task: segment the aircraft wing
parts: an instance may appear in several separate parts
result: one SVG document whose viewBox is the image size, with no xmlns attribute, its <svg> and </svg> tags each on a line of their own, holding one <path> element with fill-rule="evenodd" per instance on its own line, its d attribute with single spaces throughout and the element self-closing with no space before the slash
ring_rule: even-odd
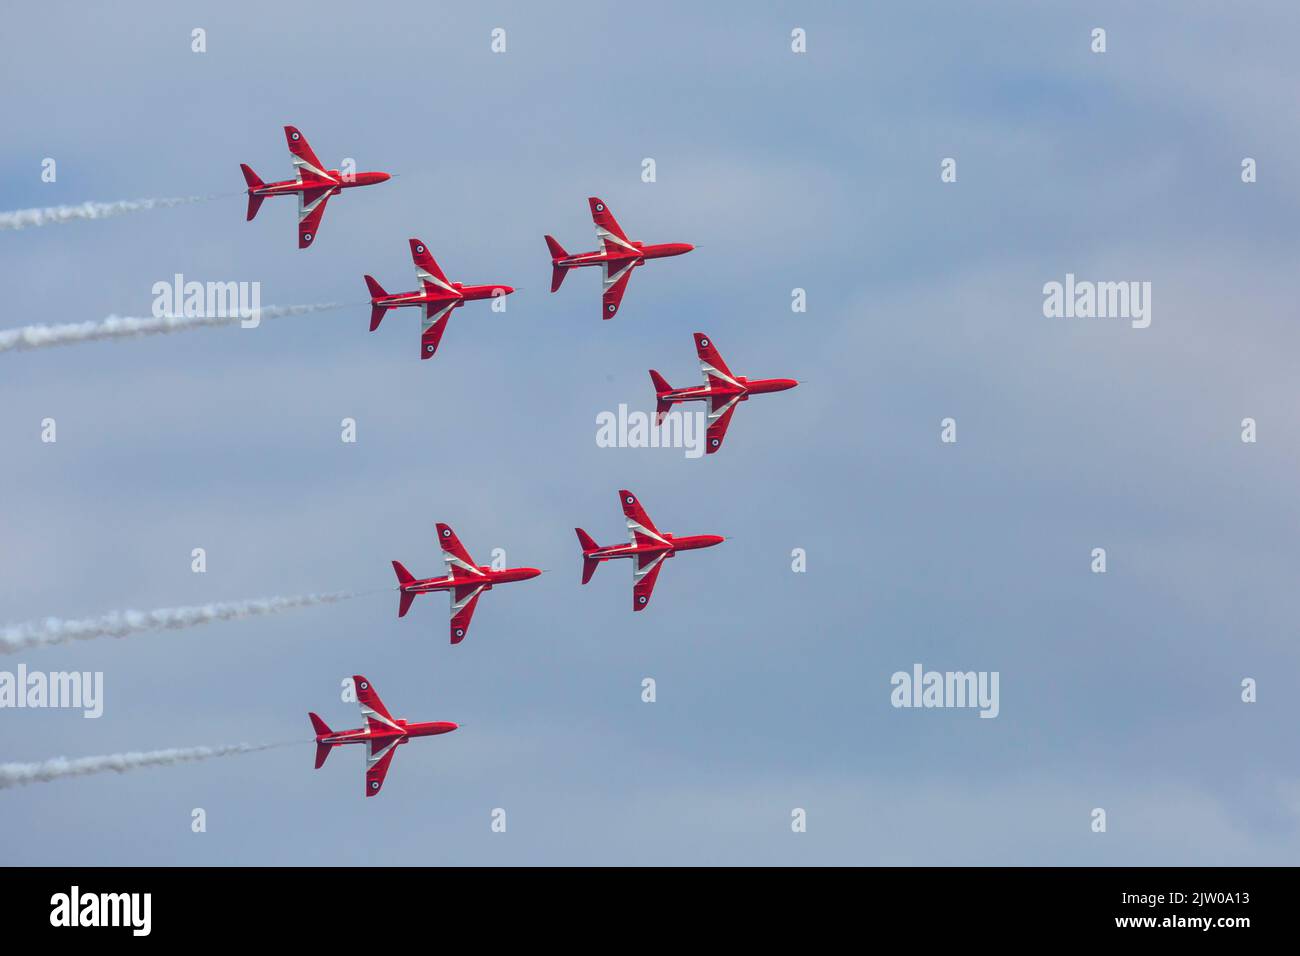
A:
<svg viewBox="0 0 1300 956">
<path fill-rule="evenodd" d="M 417 238 L 411 238 L 409 242 L 417 276 L 426 287 L 432 286 L 436 289 L 454 294 L 455 290 L 423 242 Z"/>
<path fill-rule="evenodd" d="M 638 554 L 633 564 L 633 611 L 643 610 L 648 604 L 664 561 L 670 552 L 665 551 L 657 554 Z"/>
<path fill-rule="evenodd" d="M 739 382 L 730 370 L 709 337 L 702 333 L 696 332 L 694 336 L 697 353 L 705 380 L 711 386 L 721 386 L 725 385 L 738 386 Z"/>
<path fill-rule="evenodd" d="M 711 454 L 717 452 L 720 448 L 733 414 L 737 407 L 740 397 L 739 395 L 730 396 L 722 395 L 712 397 L 709 402 L 708 425 L 706 435 L 706 453 Z"/>
<path fill-rule="evenodd" d="M 443 559 L 447 566 L 450 575 L 454 578 L 481 578 L 485 576 L 449 525 L 439 522 L 436 526 Z"/>
<path fill-rule="evenodd" d="M 392 731 L 401 732 L 401 728 L 388 711 L 370 682 L 362 675 L 354 675 L 352 679 L 360 708 L 371 732 L 387 732 Z"/>
<path fill-rule="evenodd" d="M 605 203 L 598 197 L 589 197 L 589 204 L 598 239 L 606 255 L 622 250 L 638 256 L 639 251 L 627 237 Z"/>
<path fill-rule="evenodd" d="M 603 282 L 604 290 L 602 298 L 602 318 L 608 320 L 616 315 L 637 260 L 630 258 L 603 262 Z"/>
<path fill-rule="evenodd" d="M 297 178 L 299 182 L 320 182 L 324 184 L 337 185 L 339 181 L 329 174 L 308 143 L 306 139 L 296 127 L 285 125 L 284 130 L 288 147 Z"/>
<path fill-rule="evenodd" d="M 451 607 L 450 636 L 452 645 L 460 643 L 466 635 L 479 597 L 487 584 L 471 582 L 455 586 L 451 592 Z"/>
<path fill-rule="evenodd" d="M 425 302 L 422 308 L 421 359 L 431 359 L 436 352 L 446 327 L 450 313 L 456 306 L 458 300 L 454 300 L 440 307 Z"/>
<path fill-rule="evenodd" d="M 318 189 L 309 189 L 298 193 L 299 205 L 299 221 L 298 225 L 299 237 L 298 248 L 306 248 L 311 245 L 317 233 L 329 198 L 332 194 L 333 186 L 326 185 Z"/>
<path fill-rule="evenodd" d="M 366 797 L 378 795 L 402 737 L 393 736 L 386 738 L 369 740 L 367 744 L 367 762 L 365 776 Z"/>
<path fill-rule="evenodd" d="M 626 519 L 632 543 L 637 546 L 662 544 L 666 549 L 670 544 L 654 525 L 637 499 L 630 491 L 624 489 L 619 492 L 621 505 Z"/>
</svg>

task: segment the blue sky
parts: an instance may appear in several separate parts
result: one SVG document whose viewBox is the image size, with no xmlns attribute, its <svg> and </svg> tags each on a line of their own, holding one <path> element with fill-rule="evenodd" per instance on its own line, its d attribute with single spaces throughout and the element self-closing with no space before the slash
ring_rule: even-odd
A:
<svg viewBox="0 0 1300 956">
<path fill-rule="evenodd" d="M 715 863 L 1090 864 L 1294 863 L 1300 844 L 1295 566 L 1300 419 L 1294 399 L 1297 111 L 1293 5 L 1001 4 L 580 6 L 563 16 L 534 5 L 325 4 L 309 30 L 295 5 L 260 8 L 256 22 L 224 5 L 138 4 L 123 12 L 56 3 L 11 13 L 4 81 L 0 208 L 241 190 L 240 161 L 270 180 L 289 175 L 281 125 L 298 125 L 323 159 L 401 175 L 332 201 L 315 246 L 298 252 L 290 202 L 269 202 L 251 225 L 238 195 L 195 206 L 0 234 L 8 326 L 148 313 L 157 280 L 261 281 L 264 303 L 364 301 L 363 273 L 396 290 L 411 278 L 406 237 L 423 237 L 453 279 L 515 285 L 506 313 L 459 309 L 433 362 L 419 362 L 413 315 L 397 312 L 368 335 L 366 306 L 235 329 L 0 355 L 0 566 L 3 622 L 344 588 L 377 593 L 279 617 L 8 655 L 0 667 L 105 672 L 105 714 L 0 710 L 0 761 L 301 737 L 301 746 L 183 766 L 35 785 L 1 792 L 0 857 L 13 864 Z M 693 383 L 693 331 L 708 331 L 736 372 L 808 381 L 741 407 L 719 456 L 596 447 L 596 414 L 651 399 L 647 368 Z M 345 749 L 314 773 L 307 710 L 352 727 L 339 679 L 364 672 L 400 717 L 461 722 L 460 732 L 404 746 L 380 798 L 364 800 L 360 753 Z M 549 574 L 484 595 L 467 642 L 448 647 L 443 599 L 424 598 L 399 622 L 388 561 L 435 574 L 440 519 L 484 562 L 494 547 Z M 723 546 L 672 560 L 646 613 L 631 614 L 627 567 L 607 564 L 584 589 L 573 527 L 619 539 L 618 488 L 633 488 L 664 530 L 728 535 Z M 596 276 L 579 271 L 551 296 L 544 232 L 575 250 L 593 248 L 586 196 L 602 195 L 634 239 L 694 242 L 697 252 L 638 270 L 617 319 L 601 323 Z M 892 709 L 889 675 L 912 667 L 1000 671 L 1001 714 Z M 1153 283 L 1152 325 L 1043 317 L 1042 285 L 1065 276 Z M 958 443 L 939 443 L 940 419 L 957 419 Z M 1108 573 L 1089 573 L 1092 548 L 1108 549 Z M 42 418 L 58 420 L 58 444 L 38 441 Z M 358 420 L 358 443 L 339 442 L 341 418 Z M 190 573 L 191 548 L 207 549 L 209 572 Z M 790 53 L 791 28 L 807 30 L 808 54 Z M 1107 809 L 1108 833 L 1089 831 L 1091 808 Z M 791 288 L 807 289 L 808 313 L 790 312 Z M 506 28 L 508 53 L 489 52 L 492 28 Z M 1239 441 L 1245 416 L 1259 421 L 1259 442 Z M 1258 703 L 1239 701 L 1244 677 L 1259 681 Z M 492 808 L 507 809 L 508 833 L 490 832 Z M 951 155 L 959 181 L 942 185 L 938 163 Z M 808 832 L 791 833 L 791 808 L 807 809 Z M 1239 181 L 1245 156 L 1258 160 L 1259 182 Z M 808 573 L 790 572 L 793 547 L 807 549 Z M 1096 26 L 1107 29 L 1108 53 L 1088 51 Z M 207 29 L 207 53 L 189 51 L 193 27 Z M 40 182 L 45 156 L 58 159 L 58 182 Z M 189 831 L 193 807 L 206 809 L 208 832 Z M 657 183 L 640 181 L 642 158 L 657 160 Z M 640 702 L 645 676 L 657 680 L 658 702 Z"/>
</svg>

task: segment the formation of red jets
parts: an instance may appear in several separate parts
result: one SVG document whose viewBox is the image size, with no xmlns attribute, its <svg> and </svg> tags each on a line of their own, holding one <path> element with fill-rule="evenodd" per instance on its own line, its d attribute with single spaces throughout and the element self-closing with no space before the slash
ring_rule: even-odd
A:
<svg viewBox="0 0 1300 956">
<path fill-rule="evenodd" d="M 422 239 L 408 240 L 419 289 L 389 294 L 372 275 L 363 276 L 371 298 L 370 332 L 377 330 L 388 309 L 419 308 L 421 317 L 421 360 L 435 356 L 453 311 L 471 301 L 490 300 L 515 292 L 506 284 L 469 285 L 449 280 Z M 649 244 L 629 239 L 604 201 L 592 196 L 588 201 L 599 245 L 596 251 L 569 254 L 552 235 L 545 236 L 552 267 L 551 293 L 558 292 L 570 268 L 600 267 L 602 279 L 601 319 L 609 320 L 618 312 L 633 271 L 650 260 L 683 255 L 695 247 L 685 243 Z M 646 610 L 664 562 L 681 552 L 713 547 L 726 539 L 714 534 L 679 536 L 658 530 L 633 492 L 623 489 L 618 495 L 630 538 L 627 544 L 600 546 L 584 529 L 575 528 L 582 554 L 582 585 L 588 584 L 600 562 L 628 558 L 633 572 L 632 611 Z M 464 640 L 481 594 L 497 585 L 530 579 L 543 573 L 537 568 L 496 568 L 477 564 L 448 524 L 437 523 L 437 533 L 447 574 L 418 580 L 399 561 L 393 561 L 399 597 L 398 617 L 405 617 L 417 595 L 445 591 L 450 597 L 450 641 L 454 646 Z M 296 178 L 265 184 L 249 166 L 241 164 L 248 195 L 247 220 L 253 220 L 266 197 L 294 195 L 298 198 L 298 246 L 306 249 L 317 237 L 328 200 L 345 189 L 381 183 L 391 178 L 388 173 L 327 170 L 298 129 L 287 125 L 284 130 Z M 694 334 L 704 385 L 673 389 L 658 371 L 650 370 L 659 424 L 675 404 L 705 402 L 707 416 L 706 453 L 719 451 L 737 406 L 754 395 L 787 390 L 799 384 L 793 379 L 751 379 L 732 373 L 708 335 Z M 442 734 L 458 729 L 450 722 L 411 723 L 391 716 L 366 677 L 354 675 L 353 682 L 366 725 L 356 730 L 332 731 L 317 714 L 309 714 L 317 738 L 316 768 L 321 766 L 334 746 L 355 743 L 367 745 L 366 796 L 374 796 L 381 788 L 397 746 L 414 737 Z"/>
</svg>

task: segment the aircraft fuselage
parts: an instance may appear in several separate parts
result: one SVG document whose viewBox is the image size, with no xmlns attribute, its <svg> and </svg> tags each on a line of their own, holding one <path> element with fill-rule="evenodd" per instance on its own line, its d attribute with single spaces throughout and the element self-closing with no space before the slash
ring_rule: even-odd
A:
<svg viewBox="0 0 1300 956">
<path fill-rule="evenodd" d="M 723 536 L 713 535 L 676 536 L 664 532 L 663 537 L 669 544 L 649 544 L 643 545 L 629 544 L 600 547 L 593 551 L 584 552 L 584 557 L 601 560 L 621 558 L 631 558 L 641 554 L 654 554 L 669 552 L 669 558 L 674 552 L 700 549 L 714 546 L 726 540 Z"/>
<path fill-rule="evenodd" d="M 635 257 L 637 266 L 643 265 L 645 260 L 676 256 L 690 252 L 694 248 L 691 244 L 682 243 L 646 244 L 638 242 L 632 244 L 637 250 L 635 255 L 631 252 L 622 250 L 608 252 L 596 251 L 576 254 L 553 260 L 554 265 L 569 268 L 600 265 L 607 262 L 621 262 Z"/>
<path fill-rule="evenodd" d="M 336 192 L 344 189 L 381 183 L 390 179 L 390 174 L 383 172 L 361 172 L 352 174 L 346 177 L 337 170 L 331 170 L 327 172 L 334 182 L 289 180 L 262 184 L 261 186 L 249 187 L 247 191 L 250 195 L 267 196 L 283 195 L 329 188 Z"/>
<path fill-rule="evenodd" d="M 751 395 L 783 391 L 794 387 L 799 383 L 792 379 L 764 379 L 751 381 L 742 376 L 737 376 L 737 385 L 705 385 L 672 389 L 657 396 L 660 401 L 675 403 L 710 399 L 716 396 L 723 397 L 739 397 L 739 401 L 747 401 Z"/>
<path fill-rule="evenodd" d="M 485 590 L 490 590 L 494 584 L 508 583 L 530 579 L 542 574 L 538 568 L 515 568 L 494 570 L 489 567 L 480 567 L 483 576 L 463 576 L 459 577 L 447 576 L 416 580 L 399 587 L 404 592 L 415 594 L 446 591 L 459 586 L 483 586 Z"/>
<path fill-rule="evenodd" d="M 514 288 L 504 285 L 465 285 L 461 283 L 452 283 L 450 290 L 435 287 L 420 291 L 405 292 L 372 297 L 370 304 L 387 308 L 396 308 L 434 304 L 442 305 L 454 301 L 457 308 L 465 302 L 494 298 L 494 296 L 513 294 Z"/>
</svg>

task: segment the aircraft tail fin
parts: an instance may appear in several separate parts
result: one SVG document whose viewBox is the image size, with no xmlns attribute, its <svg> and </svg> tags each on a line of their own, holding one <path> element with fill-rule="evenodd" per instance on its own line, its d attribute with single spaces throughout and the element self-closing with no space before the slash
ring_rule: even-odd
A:
<svg viewBox="0 0 1300 956">
<path fill-rule="evenodd" d="M 241 168 L 249 190 L 246 222 L 254 219 L 266 196 L 252 194 L 251 190 L 263 186 L 263 182 L 247 164 L 241 164 Z"/>
<path fill-rule="evenodd" d="M 552 294 L 559 290 L 569 267 L 557 264 L 557 260 L 567 258 L 567 253 L 554 237 L 547 235 L 545 239 L 553 260 L 553 267 L 551 289 Z"/>
<path fill-rule="evenodd" d="M 393 561 L 392 564 L 401 588 L 417 579 L 398 561 Z M 415 594 L 404 590 L 399 590 L 399 618 L 405 616 L 414 600 Z"/>
<path fill-rule="evenodd" d="M 598 546 L 594 539 L 581 528 L 576 528 L 575 531 L 584 554 L 582 581 L 584 585 L 590 581 L 599 563 L 599 559 L 586 556 L 588 552 L 597 550 Z"/>
<path fill-rule="evenodd" d="M 365 274 L 364 278 L 372 299 L 372 306 L 370 324 L 370 331 L 375 331 L 379 326 L 389 307 L 381 305 L 374 304 L 373 300 L 388 295 L 382 287 L 372 276 Z"/>
<path fill-rule="evenodd" d="M 316 713 L 308 713 L 316 735 L 327 735 L 331 733 L 330 728 Z M 319 769 L 323 764 L 332 748 L 330 744 L 317 742 L 315 761 L 315 768 Z"/>
<path fill-rule="evenodd" d="M 671 387 L 661 374 L 654 370 L 649 371 L 658 399 L 656 405 L 656 424 L 662 424 L 664 417 L 671 409 L 672 402 L 665 400 L 662 396 L 671 391 Z"/>
</svg>

